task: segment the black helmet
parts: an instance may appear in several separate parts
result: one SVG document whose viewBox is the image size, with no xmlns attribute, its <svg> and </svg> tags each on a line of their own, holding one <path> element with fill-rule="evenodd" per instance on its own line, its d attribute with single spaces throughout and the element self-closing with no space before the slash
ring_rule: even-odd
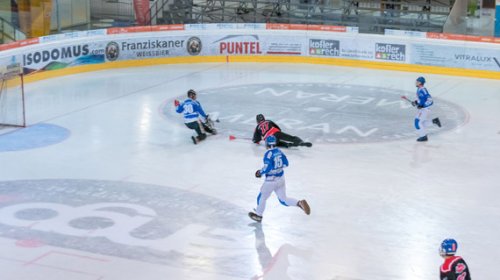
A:
<svg viewBox="0 0 500 280">
<path fill-rule="evenodd" d="M 191 98 L 196 95 L 196 93 L 193 89 L 189 89 L 191 90 L 188 90 L 187 95 L 190 99 Z"/>
<path fill-rule="evenodd" d="M 264 121 L 265 119 L 264 115 L 260 114 L 258 114 L 257 116 L 256 114 L 256 119 L 257 123 L 260 123 Z"/>
</svg>

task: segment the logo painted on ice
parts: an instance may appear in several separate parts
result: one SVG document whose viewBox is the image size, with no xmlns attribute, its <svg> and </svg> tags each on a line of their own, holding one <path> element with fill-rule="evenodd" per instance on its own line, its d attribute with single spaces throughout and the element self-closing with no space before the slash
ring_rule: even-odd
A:
<svg viewBox="0 0 500 280">
<path fill-rule="evenodd" d="M 235 276 L 241 271 L 238 267 L 250 259 L 244 253 L 253 247 L 239 249 L 237 244 L 247 234 L 247 226 L 240 220 L 246 217 L 246 212 L 232 204 L 199 194 L 168 187 L 126 182 L 86 180 L 36 180 L 0 182 L 0 237 L 24 240 L 35 240 L 48 245 L 105 255 L 109 255 L 153 263 L 177 266 L 184 265 L 191 260 L 201 270 L 205 269 L 201 263 L 207 263 L 207 268 L 212 272 L 214 266 L 219 266 Z M 235 263 L 234 267 L 227 267 L 231 263 Z M 247 243 L 253 244 L 250 238 Z"/>
<path fill-rule="evenodd" d="M 260 113 L 274 121 L 286 132 L 317 143 L 358 143 L 379 142 L 403 139 L 412 139 L 416 137 L 413 121 L 416 110 L 407 102 L 400 99 L 401 94 L 414 97 L 415 92 L 404 92 L 398 89 L 392 89 L 355 85 L 308 83 L 277 83 L 273 84 L 255 84 L 200 90 L 198 99 L 211 116 L 220 120 L 219 132 L 248 137 L 252 135 L 256 125 L 255 116 Z M 437 99 L 431 109 L 433 116 L 439 116 L 444 125 L 438 130 L 432 127 L 429 133 L 437 133 L 455 128 L 465 122 L 468 114 L 460 107 L 444 100 Z M 163 113 L 181 121 L 176 113 L 172 110 L 171 106 L 164 106 Z"/>
</svg>

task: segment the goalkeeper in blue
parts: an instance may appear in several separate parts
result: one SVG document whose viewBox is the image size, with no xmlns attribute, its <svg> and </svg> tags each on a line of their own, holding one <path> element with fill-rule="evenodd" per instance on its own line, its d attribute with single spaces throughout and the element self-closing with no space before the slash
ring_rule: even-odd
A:
<svg viewBox="0 0 500 280">
<path fill-rule="evenodd" d="M 177 100 L 174 100 L 174 105 L 178 114 L 183 114 L 185 124 L 188 128 L 196 131 L 197 135 L 196 137 L 192 136 L 192 140 L 195 145 L 207 138 L 207 133 L 215 135 L 217 132 L 213 125 L 213 122 L 210 118 L 204 111 L 199 101 L 197 101 L 197 94 L 194 90 L 190 89 L 187 93 L 187 99 L 182 103 Z"/>
<path fill-rule="evenodd" d="M 296 206 L 300 208 L 308 215 L 310 214 L 310 208 L 306 200 L 299 200 L 292 198 L 286 196 L 286 188 L 283 169 L 289 165 L 288 159 L 280 149 L 276 147 L 277 143 L 276 136 L 271 135 L 266 138 L 266 144 L 267 150 L 264 156 L 264 166 L 260 169 L 256 171 L 255 176 L 259 178 L 265 175 L 265 180 L 262 186 L 259 194 L 257 198 L 257 205 L 255 212 L 251 212 L 248 214 L 250 218 L 257 222 L 261 222 L 266 205 L 268 199 L 274 190 L 281 204 L 285 206 Z"/>
<path fill-rule="evenodd" d="M 416 80 L 417 94 L 416 92 L 417 100 L 413 101 L 412 106 L 417 107 L 418 111 L 414 121 L 414 125 L 417 130 L 419 138 L 416 140 L 419 142 L 424 142 L 428 141 L 427 133 L 425 129 L 433 124 L 441 128 L 441 123 L 439 118 L 432 119 L 432 123 L 428 120 L 428 116 L 430 113 L 430 108 L 433 104 L 433 100 L 427 89 L 423 86 L 426 82 L 425 77 L 418 77 Z"/>
</svg>

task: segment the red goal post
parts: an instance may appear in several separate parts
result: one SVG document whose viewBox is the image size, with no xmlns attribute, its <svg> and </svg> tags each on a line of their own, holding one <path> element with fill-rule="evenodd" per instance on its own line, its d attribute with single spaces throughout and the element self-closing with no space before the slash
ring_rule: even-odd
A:
<svg viewBox="0 0 500 280">
<path fill-rule="evenodd" d="M 21 65 L 17 63 L 13 64 L 7 65 L 0 65 L 0 127 L 5 126 L 26 127 L 26 122 L 24 84 L 24 79 Z"/>
</svg>

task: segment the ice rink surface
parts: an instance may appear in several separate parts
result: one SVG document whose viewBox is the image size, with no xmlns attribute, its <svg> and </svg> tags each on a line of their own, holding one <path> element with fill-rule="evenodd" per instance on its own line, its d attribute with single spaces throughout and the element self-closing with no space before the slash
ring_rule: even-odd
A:
<svg viewBox="0 0 500 280">
<path fill-rule="evenodd" d="M 439 279 L 438 268 L 442 261 L 438 253 L 439 244 L 444 238 L 453 237 L 459 242 L 458 252 L 468 262 L 473 279 L 495 279 L 497 272 L 500 226 L 500 81 L 426 74 L 427 87 L 434 98 L 433 115 L 441 117 L 443 128 L 430 130 L 428 143 L 417 143 L 413 123 L 415 110 L 398 97 L 402 94 L 413 97 L 415 78 L 422 74 L 338 67 L 284 64 L 198 64 L 156 66 L 92 72 L 37 82 L 26 85 L 28 129 L 20 130 L 0 129 L 0 269 L 3 280 L 194 279 L 307 279 L 354 280 Z M 253 224 L 246 213 L 254 208 L 262 180 L 253 176 L 261 166 L 265 148 L 243 140 L 229 141 L 228 136 L 250 137 L 255 126 L 254 118 L 259 112 L 273 118 L 285 131 L 313 142 L 313 148 L 284 149 L 291 164 L 285 172 L 288 196 L 308 200 L 313 212 L 308 217 L 299 208 L 282 206 L 273 194 L 269 200 L 262 225 Z M 207 111 L 220 119 L 219 134 L 196 146 L 190 140 L 192 132 L 183 125 L 181 116 L 174 113 L 173 99 L 183 97 L 190 87 L 200 92 L 198 99 Z"/>
</svg>

